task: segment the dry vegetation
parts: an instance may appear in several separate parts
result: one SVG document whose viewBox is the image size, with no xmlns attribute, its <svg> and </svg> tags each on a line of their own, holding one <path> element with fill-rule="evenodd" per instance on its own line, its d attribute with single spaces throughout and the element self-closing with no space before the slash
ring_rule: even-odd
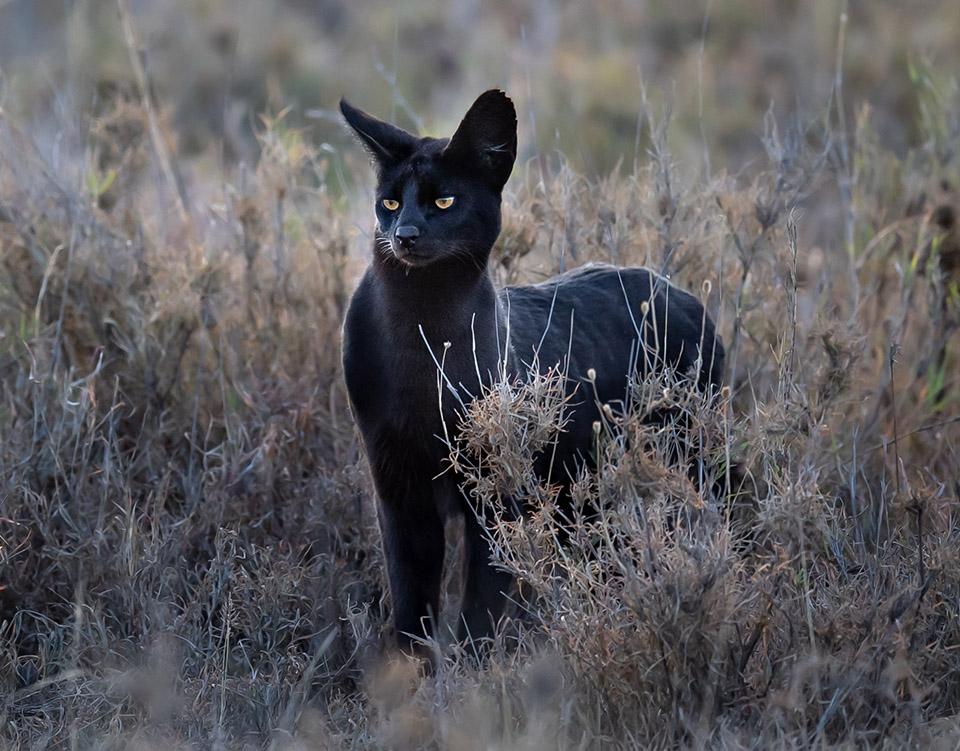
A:
<svg viewBox="0 0 960 751">
<path fill-rule="evenodd" d="M 871 109 L 834 94 L 822 114 L 787 124 L 756 115 L 756 161 L 747 173 L 686 174 L 671 158 L 669 116 L 647 101 L 634 128 L 649 150 L 607 177 L 586 176 L 557 155 L 522 162 L 507 189 L 504 228 L 493 262 L 500 282 L 526 281 L 593 259 L 653 265 L 707 298 L 728 347 L 728 390 L 707 404 L 666 375 L 631 384 L 630 409 L 611 408 L 597 432 L 598 472 L 577 482 L 576 497 L 600 512 L 563 519 L 531 471 L 531 458 L 563 424 L 563 405 L 553 376 L 498 386 L 473 406 L 451 455 L 485 511 L 508 493 L 531 501 L 535 514 L 494 528 L 498 560 L 522 580 L 515 612 L 482 664 L 443 634 L 433 674 L 383 653 L 389 611 L 368 478 L 340 381 L 338 342 L 342 312 L 366 254 L 367 200 L 344 188 L 343 170 L 363 171 L 284 116 L 265 116 L 256 127 L 255 166 L 222 165 L 221 140 L 187 157 L 172 112 L 134 76 L 101 91 L 91 111 L 61 126 L 63 142 L 46 143 L 26 120 L 0 112 L 0 745 L 12 748 L 502 749 L 681 747 L 745 748 L 859 746 L 956 748 L 960 740 L 960 201 L 960 95 L 918 63 L 911 66 L 905 147 L 892 150 Z M 694 473 L 676 459 L 691 448 L 642 421 L 654 409 L 679 413 L 696 436 Z"/>
</svg>

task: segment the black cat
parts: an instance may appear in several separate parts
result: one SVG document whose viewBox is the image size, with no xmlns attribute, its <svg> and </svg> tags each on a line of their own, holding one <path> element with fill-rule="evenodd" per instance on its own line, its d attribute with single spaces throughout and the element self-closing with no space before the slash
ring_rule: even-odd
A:
<svg viewBox="0 0 960 751">
<path fill-rule="evenodd" d="M 450 513 L 465 513 L 467 567 L 460 631 L 475 638 L 488 635 L 502 611 L 511 577 L 490 565 L 486 536 L 459 487 L 458 478 L 442 471 L 447 448 L 439 436 L 456 427 L 461 404 L 496 376 L 508 346 L 509 377 L 522 377 L 536 350 L 540 368 L 564 364 L 571 393 L 591 374 L 590 391 L 580 386 L 553 459 L 553 481 L 563 484 L 590 453 L 598 407 L 592 388 L 601 402 L 624 399 L 627 372 L 668 365 L 694 377 L 702 390 L 720 382 L 725 352 L 700 302 L 648 269 L 590 265 L 536 285 L 495 289 L 487 268 L 488 256 L 501 228 L 501 193 L 513 167 L 517 149 L 516 114 L 511 100 L 501 91 L 491 89 L 476 99 L 451 139 L 419 138 L 340 101 L 341 112 L 373 156 L 378 175 L 375 209 L 377 221 L 371 262 L 353 297 L 344 326 L 343 353 L 347 387 L 379 497 L 378 511 L 392 598 L 395 628 L 402 647 L 430 633 L 437 612 L 444 553 L 444 519 Z M 438 363 L 443 360 L 442 382 L 438 380 Z"/>
</svg>

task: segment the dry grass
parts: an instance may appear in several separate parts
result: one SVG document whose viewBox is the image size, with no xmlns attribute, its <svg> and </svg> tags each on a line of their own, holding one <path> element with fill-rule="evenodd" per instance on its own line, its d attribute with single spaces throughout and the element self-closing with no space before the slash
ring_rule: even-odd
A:
<svg viewBox="0 0 960 751">
<path fill-rule="evenodd" d="M 456 645 L 445 644 L 433 675 L 382 652 L 388 611 L 369 482 L 344 397 L 337 345 L 344 306 L 363 261 L 353 219 L 369 217 L 327 182 L 339 165 L 280 117 L 263 120 L 256 168 L 224 169 L 215 180 L 177 153 L 168 116 L 158 107 L 155 133 L 137 90 L 119 90 L 99 102 L 95 118 L 66 128 L 62 151 L 45 151 L 11 117 L 0 117 L 0 736 L 10 748 L 541 748 L 913 746 L 955 748 L 960 739 L 960 370 L 957 224 L 960 144 L 955 102 L 916 73 L 923 139 L 907 154 L 884 150 L 866 109 L 848 125 L 836 109 L 802 129 L 765 123 L 766 162 L 746 175 L 691 179 L 670 158 L 665 120 L 643 125 L 652 153 L 634 169 L 601 179 L 581 177 L 562 161 L 522 164 L 510 187 L 494 269 L 501 282 L 533 279 L 588 260 L 651 264 L 706 298 L 728 346 L 728 389 L 707 404 L 664 374 L 631 385 L 631 409 L 611 408 L 597 431 L 598 472 L 576 483 L 577 512 L 565 520 L 531 471 L 532 458 L 563 425 L 556 375 L 498 387 L 474 405 L 451 455 L 484 510 L 518 494 L 536 508 L 531 517 L 494 526 L 498 561 L 521 579 L 516 610 L 481 665 Z M 683 416 L 692 444 L 642 421 L 654 408 Z"/>
</svg>

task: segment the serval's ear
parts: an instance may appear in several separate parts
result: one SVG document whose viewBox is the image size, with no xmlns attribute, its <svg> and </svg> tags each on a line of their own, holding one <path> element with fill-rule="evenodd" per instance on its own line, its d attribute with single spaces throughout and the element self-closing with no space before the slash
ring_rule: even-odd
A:
<svg viewBox="0 0 960 751">
<path fill-rule="evenodd" d="M 408 157 L 414 151 L 418 139 L 413 135 L 398 127 L 382 121 L 355 107 L 342 98 L 339 107 L 346 121 L 355 132 L 369 152 L 382 167 L 397 163 Z"/>
<path fill-rule="evenodd" d="M 510 98 L 502 91 L 494 89 L 482 93 L 469 109 L 444 151 L 444 158 L 461 162 L 473 162 L 484 178 L 497 190 L 501 190 L 509 177 L 516 157 L 517 147 L 517 122 L 516 111 Z"/>
</svg>

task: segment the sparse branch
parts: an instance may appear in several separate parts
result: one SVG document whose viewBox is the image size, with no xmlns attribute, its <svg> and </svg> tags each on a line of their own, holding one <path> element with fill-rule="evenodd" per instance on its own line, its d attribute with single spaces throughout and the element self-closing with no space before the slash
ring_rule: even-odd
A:
<svg viewBox="0 0 960 751">
<path fill-rule="evenodd" d="M 186 194 L 182 179 L 178 174 L 160 128 L 158 115 L 153 101 L 140 47 L 137 40 L 132 17 L 127 0 L 117 0 L 118 8 L 123 35 L 142 105 L 147 115 L 151 140 L 162 174 L 176 197 L 179 215 L 184 227 L 188 225 L 189 214 Z"/>
</svg>

